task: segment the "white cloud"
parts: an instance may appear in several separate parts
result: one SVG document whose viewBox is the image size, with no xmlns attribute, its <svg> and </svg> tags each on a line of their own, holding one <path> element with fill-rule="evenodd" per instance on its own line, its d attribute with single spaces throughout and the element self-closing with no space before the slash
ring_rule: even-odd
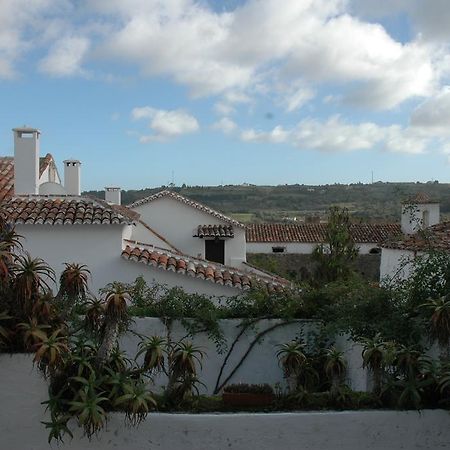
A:
<svg viewBox="0 0 450 450">
<path fill-rule="evenodd" d="M 432 61 L 432 49 L 418 41 L 406 44 L 395 41 L 381 25 L 365 22 L 347 14 L 345 0 L 309 0 L 284 2 L 281 8 L 278 0 L 250 0 L 230 12 L 216 13 L 205 4 L 191 0 L 151 1 L 109 2 L 95 1 L 97 9 L 117 16 L 119 27 L 102 43 L 101 52 L 110 58 L 127 60 L 138 65 L 145 75 L 170 75 L 176 82 L 189 86 L 193 95 L 224 94 L 227 98 L 225 103 L 232 103 L 236 98 L 247 99 L 249 91 L 260 85 L 275 89 L 273 77 L 294 83 L 305 78 L 313 83 L 334 82 L 343 84 L 356 83 L 356 91 L 349 90 L 349 100 L 370 108 L 391 108 L 411 97 L 429 95 L 435 85 L 436 77 Z M 311 91 L 299 90 L 286 107 L 291 111 L 299 107 L 311 98 Z"/>
<path fill-rule="evenodd" d="M 131 115 L 134 120 L 146 119 L 150 119 L 148 126 L 153 132 L 151 135 L 142 135 L 139 140 L 143 143 L 154 141 L 163 141 L 183 135 L 193 133 L 199 130 L 200 126 L 196 118 L 183 110 L 160 110 L 147 106 L 143 107 L 138 107 L 133 109 Z"/>
<path fill-rule="evenodd" d="M 57 41 L 50 49 L 48 54 L 39 62 L 39 68 L 41 71 L 53 76 L 60 77 L 85 74 L 85 72 L 82 68 L 83 59 L 84 59 L 90 47 L 90 43 L 88 39 L 83 37 L 68 36 Z"/>
<path fill-rule="evenodd" d="M 54 15 L 66 12 L 70 6 L 66 0 L 0 0 L 0 78 L 15 78 L 18 74 L 17 65 L 26 52 L 30 51 L 46 41 L 47 33 L 47 29 L 53 28 Z"/>
<path fill-rule="evenodd" d="M 230 134 L 234 132 L 237 128 L 237 124 L 227 117 L 223 117 L 212 125 L 212 129 L 221 131 L 226 134 Z"/>
<path fill-rule="evenodd" d="M 371 122 L 355 124 L 345 122 L 340 117 L 336 116 L 324 122 L 313 119 L 305 119 L 299 122 L 294 128 L 287 130 L 278 125 L 270 131 L 257 131 L 253 129 L 244 130 L 240 136 L 244 142 L 288 143 L 301 149 L 316 150 L 326 152 L 336 152 L 377 149 L 400 153 L 418 154 L 425 151 L 428 140 L 410 128 L 402 128 L 397 125 L 383 127 Z"/>
<path fill-rule="evenodd" d="M 424 133 L 429 133 L 437 135 L 450 135 L 450 88 L 446 87 L 439 93 L 433 97 L 425 101 L 414 110 L 411 116 L 411 125 L 419 129 Z"/>
</svg>

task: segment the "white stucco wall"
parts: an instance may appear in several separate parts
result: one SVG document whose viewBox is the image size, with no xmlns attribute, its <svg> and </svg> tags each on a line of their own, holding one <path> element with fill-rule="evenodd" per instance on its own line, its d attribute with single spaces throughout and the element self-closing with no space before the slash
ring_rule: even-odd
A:
<svg viewBox="0 0 450 450">
<path fill-rule="evenodd" d="M 165 248 L 173 251 L 173 247 L 166 242 L 161 239 L 154 233 L 149 230 L 141 223 L 137 222 L 135 227 L 133 228 L 132 237 L 133 240 L 144 243 L 153 245 L 161 248 Z"/>
<path fill-rule="evenodd" d="M 414 252 L 403 250 L 384 248 L 382 248 L 380 267 L 380 281 L 384 281 L 386 282 L 392 279 L 396 279 L 400 280 L 405 279 L 410 275 L 412 269 L 411 264 L 404 263 L 407 261 L 412 260 L 417 256 Z"/>
<path fill-rule="evenodd" d="M 45 169 L 41 175 L 39 179 L 39 184 L 42 184 L 46 182 L 55 182 L 59 184 L 61 184 L 61 180 L 59 176 L 58 171 L 54 168 L 52 164 L 49 164 Z"/>
<path fill-rule="evenodd" d="M 148 203 L 132 208 L 141 215 L 141 219 L 159 234 L 165 237 L 168 241 L 182 252 L 195 257 L 205 258 L 205 247 L 204 240 L 193 236 L 197 231 L 198 225 L 208 224 L 227 225 L 229 224 L 211 215 L 176 200 L 170 197 L 163 197 Z M 245 232 L 244 228 L 233 226 L 235 237 L 225 239 L 225 264 L 238 267 L 242 261 L 246 261 L 246 249 Z M 137 229 L 137 236 L 141 236 L 142 229 Z"/>
<path fill-rule="evenodd" d="M 262 450 L 284 449 L 289 450 L 386 450 L 415 449 L 430 450 L 450 448 L 450 432 L 448 411 L 441 410 L 409 411 L 368 411 L 312 412 L 253 414 L 244 413 L 234 414 L 167 414 L 151 413 L 138 428 L 130 428 L 124 425 L 124 414 L 114 413 L 110 415 L 107 428 L 91 441 L 87 440 L 73 422 L 74 438 L 67 437 L 61 447 L 47 444 L 48 433 L 41 421 L 48 421 L 41 402 L 47 399 L 46 383 L 33 367 L 29 355 L 0 355 L 0 396 L 2 403 L 0 410 L 0 448 L 10 450 L 47 450 L 51 448 L 60 448 L 67 450 L 109 450 L 113 449 L 146 450 L 157 448 L 161 450 Z"/>
<path fill-rule="evenodd" d="M 266 254 L 270 254 L 274 253 L 272 249 L 274 247 L 285 247 L 285 251 L 282 253 L 293 254 L 311 254 L 317 246 L 317 243 L 307 243 L 267 242 L 247 242 L 246 249 L 248 254 L 261 253 Z M 356 243 L 360 254 L 369 254 L 373 248 L 379 248 L 379 245 L 376 243 Z"/>
<path fill-rule="evenodd" d="M 97 293 L 98 289 L 115 280 L 119 281 L 120 273 L 115 267 L 120 258 L 123 236 L 129 237 L 131 226 L 115 225 L 16 225 L 16 232 L 24 237 L 23 243 L 24 249 L 34 257 L 42 258 L 54 269 L 58 279 L 65 262 L 74 262 L 87 265 L 92 275 L 92 292 Z"/>
<path fill-rule="evenodd" d="M 87 265 L 92 275 L 90 290 L 97 295 L 99 289 L 111 282 L 118 281 L 129 283 L 133 282 L 141 274 L 149 284 L 155 281 L 161 284 L 166 284 L 170 287 L 179 286 L 188 292 L 220 297 L 224 296 L 229 297 L 240 293 L 240 289 L 220 285 L 200 279 L 167 271 L 131 261 L 121 258 L 122 239 L 131 237 L 132 226 L 110 225 L 17 225 L 15 230 L 24 237 L 23 244 L 25 250 L 35 257 L 43 258 L 55 271 L 58 280 L 65 262 L 74 262 Z"/>
<path fill-rule="evenodd" d="M 440 205 L 437 203 L 432 203 L 428 204 L 406 205 L 402 205 L 401 226 L 402 232 L 406 234 L 412 234 L 425 227 L 434 225 L 440 223 Z M 428 223 L 424 223 L 424 212 L 428 212 Z"/>
<path fill-rule="evenodd" d="M 275 242 L 247 242 L 246 248 L 248 253 L 257 253 L 270 254 L 274 253 L 272 249 L 274 247 L 284 247 L 287 249 L 282 253 L 305 254 L 311 254 L 317 246 L 317 243 L 297 243 Z"/>
</svg>

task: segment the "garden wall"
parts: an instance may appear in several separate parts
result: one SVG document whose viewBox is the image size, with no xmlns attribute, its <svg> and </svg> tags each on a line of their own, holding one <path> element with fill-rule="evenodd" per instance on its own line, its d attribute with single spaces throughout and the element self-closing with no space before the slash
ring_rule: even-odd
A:
<svg viewBox="0 0 450 450">
<path fill-rule="evenodd" d="M 262 414 L 150 414 L 138 429 L 124 426 L 124 415 L 119 413 L 111 414 L 107 429 L 90 442 L 77 430 L 73 440 L 68 437 L 65 444 L 57 448 L 67 450 L 109 450 L 113 449 L 144 450 L 158 449 L 163 450 L 272 450 L 276 448 L 302 450 L 377 450 L 418 449 L 433 450 L 439 448 L 450 448 L 450 417 L 447 411 L 438 410 L 417 412 L 379 411 L 278 413 Z M 39 421 L 45 420 L 44 409 L 40 402 L 46 399 L 46 383 L 33 368 L 30 355 L 0 355 L 0 397 L 2 404 L 0 410 L 0 449 L 11 450 L 49 450 L 47 429 Z"/>
<path fill-rule="evenodd" d="M 247 261 L 251 264 L 274 272 L 290 279 L 300 281 L 309 279 L 314 272 L 316 264 L 311 254 L 249 254 L 247 256 Z M 380 273 L 380 262 L 381 258 L 380 254 L 359 254 L 353 263 L 354 269 L 365 278 L 371 281 L 379 281 Z"/>
<path fill-rule="evenodd" d="M 236 342 L 221 376 L 221 383 L 231 373 L 242 360 L 242 363 L 227 383 L 268 383 L 272 385 L 279 384 L 284 387 L 283 373 L 276 356 L 278 345 L 302 336 L 306 343 L 312 342 L 312 335 L 316 327 L 315 322 L 311 320 L 296 320 L 288 324 L 278 319 L 262 320 L 246 330 L 240 339 Z M 212 394 L 216 385 L 221 366 L 236 337 L 242 329 L 242 319 L 229 319 L 219 321 L 225 340 L 225 345 L 217 350 L 215 343 L 204 333 L 199 333 L 192 339 L 195 345 L 200 346 L 206 355 L 200 377 L 205 386 L 201 391 Z M 368 387 L 367 371 L 362 369 L 361 346 L 348 341 L 345 336 L 337 336 L 336 345 L 340 350 L 345 352 L 345 357 L 348 362 L 348 383 L 354 390 L 365 391 Z M 159 318 L 136 318 L 131 330 L 145 336 L 158 335 L 168 337 L 168 329 Z M 121 346 L 130 357 L 136 355 L 139 337 L 131 332 L 122 338 Z M 170 328 L 170 339 L 176 341 L 186 336 L 188 332 L 179 321 L 174 321 Z M 265 333 L 259 343 L 254 344 L 247 357 L 241 360 L 260 333 Z M 166 378 L 161 377 L 156 380 L 159 386 L 166 385 Z"/>
</svg>

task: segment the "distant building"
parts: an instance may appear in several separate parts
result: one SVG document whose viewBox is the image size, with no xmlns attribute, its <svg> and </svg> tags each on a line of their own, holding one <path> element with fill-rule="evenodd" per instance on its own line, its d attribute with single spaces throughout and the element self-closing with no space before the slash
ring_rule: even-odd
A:
<svg viewBox="0 0 450 450">
<path fill-rule="evenodd" d="M 326 241 L 326 224 L 320 223 L 288 224 L 266 224 L 252 224 L 247 226 L 246 234 L 247 246 L 247 253 L 262 253 L 266 254 L 275 253 L 302 254 L 311 254 L 318 245 Z M 381 243 L 391 237 L 397 236 L 401 234 L 401 228 L 399 224 L 351 224 L 349 228 L 350 234 L 359 250 L 359 254 L 381 253 Z"/>
</svg>

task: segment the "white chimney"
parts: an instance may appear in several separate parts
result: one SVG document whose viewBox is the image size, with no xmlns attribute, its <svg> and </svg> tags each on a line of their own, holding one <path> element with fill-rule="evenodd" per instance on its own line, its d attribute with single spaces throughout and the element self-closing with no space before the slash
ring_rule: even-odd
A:
<svg viewBox="0 0 450 450">
<path fill-rule="evenodd" d="M 13 129 L 14 137 L 14 191 L 15 195 L 21 195 L 38 194 L 39 190 L 39 158 L 40 136 L 40 131 L 33 128 L 23 127 Z"/>
<path fill-rule="evenodd" d="M 119 187 L 105 187 L 105 201 L 109 203 L 114 204 L 121 205 L 121 188 Z"/>
<path fill-rule="evenodd" d="M 69 159 L 64 161 L 64 185 L 67 195 L 74 195 L 78 196 L 81 195 L 80 178 L 80 170 L 81 162 L 73 159 Z"/>
</svg>

